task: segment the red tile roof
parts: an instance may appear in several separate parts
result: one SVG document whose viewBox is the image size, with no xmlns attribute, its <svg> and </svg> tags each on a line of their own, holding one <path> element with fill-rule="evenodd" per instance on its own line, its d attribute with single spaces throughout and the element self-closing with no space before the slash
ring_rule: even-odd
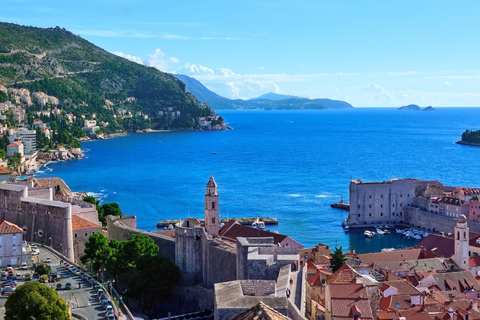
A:
<svg viewBox="0 0 480 320">
<path fill-rule="evenodd" d="M 480 256 L 475 256 L 477 257 L 470 257 L 469 260 L 469 266 L 470 268 L 480 266 Z"/>
<path fill-rule="evenodd" d="M 422 258 L 421 253 L 422 249 L 406 249 L 404 250 L 399 250 L 383 252 L 362 254 L 357 255 L 361 262 L 368 265 L 374 263 L 378 263 L 398 261 L 409 260 L 416 260 Z"/>
<path fill-rule="evenodd" d="M 383 283 L 381 290 L 384 291 L 388 288 L 383 289 L 383 286 L 386 285 L 390 287 L 394 287 L 398 291 L 397 294 L 416 295 L 420 295 L 420 292 L 411 284 L 408 281 L 404 280 L 398 280 L 396 281 L 387 281 Z"/>
<path fill-rule="evenodd" d="M 94 223 L 84 219 L 76 215 L 73 215 L 72 218 L 72 229 L 73 231 L 82 230 L 93 229 L 102 228 L 101 225 L 97 225 Z"/>
<path fill-rule="evenodd" d="M 0 175 L 5 174 L 10 174 L 11 172 L 4 167 L 2 166 L 0 166 Z"/>
<path fill-rule="evenodd" d="M 12 143 L 7 146 L 18 146 L 22 145 L 22 143 L 18 141 L 13 143 Z"/>
<path fill-rule="evenodd" d="M 347 265 L 349 264 L 345 264 L 337 270 L 328 280 L 328 283 L 355 283 L 355 273 L 352 268 Z"/>
<path fill-rule="evenodd" d="M 0 222 L 0 234 L 8 234 L 23 233 L 23 230 L 19 227 L 16 225 L 5 220 L 4 220 Z"/>
<path fill-rule="evenodd" d="M 448 258 L 454 255 L 454 241 L 452 238 L 444 236 L 432 234 L 430 234 L 418 244 L 418 247 L 423 247 L 428 251 L 432 252 L 438 256 Z"/>
<path fill-rule="evenodd" d="M 287 236 L 254 228 L 247 226 L 241 225 L 237 223 L 231 223 L 232 219 L 219 230 L 219 234 L 221 237 L 236 241 L 236 237 L 271 237 L 274 239 L 274 243 L 277 244 L 281 243 Z"/>
</svg>

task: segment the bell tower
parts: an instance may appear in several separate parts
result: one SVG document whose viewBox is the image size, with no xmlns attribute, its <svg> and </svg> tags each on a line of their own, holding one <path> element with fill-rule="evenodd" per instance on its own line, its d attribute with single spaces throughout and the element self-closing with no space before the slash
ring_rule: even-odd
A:
<svg viewBox="0 0 480 320">
<path fill-rule="evenodd" d="M 212 174 L 207 184 L 207 191 L 205 195 L 205 228 L 207 233 L 212 236 L 218 236 L 219 224 L 219 207 L 218 202 L 219 196 L 217 193 L 217 185 Z"/>
<path fill-rule="evenodd" d="M 453 259 L 456 264 L 463 270 L 468 270 L 469 266 L 469 229 L 467 225 L 467 220 L 465 215 L 461 214 L 457 219 L 457 223 L 455 229 L 454 237 L 455 241 L 454 254 Z"/>
</svg>

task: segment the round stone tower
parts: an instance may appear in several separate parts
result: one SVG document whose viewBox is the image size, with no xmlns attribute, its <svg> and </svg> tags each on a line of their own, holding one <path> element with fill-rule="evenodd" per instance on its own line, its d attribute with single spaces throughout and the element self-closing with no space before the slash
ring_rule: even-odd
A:
<svg viewBox="0 0 480 320">
<path fill-rule="evenodd" d="M 457 219 L 457 223 L 455 229 L 454 237 L 455 241 L 454 254 L 453 259 L 456 264 L 463 270 L 468 270 L 469 266 L 469 229 L 467 225 L 467 220 L 465 215 L 461 214 Z"/>
<path fill-rule="evenodd" d="M 205 195 L 205 228 L 208 235 L 214 236 L 218 236 L 219 224 L 219 207 L 218 202 L 219 196 L 217 193 L 217 185 L 212 174 L 207 184 L 207 192 Z"/>
</svg>

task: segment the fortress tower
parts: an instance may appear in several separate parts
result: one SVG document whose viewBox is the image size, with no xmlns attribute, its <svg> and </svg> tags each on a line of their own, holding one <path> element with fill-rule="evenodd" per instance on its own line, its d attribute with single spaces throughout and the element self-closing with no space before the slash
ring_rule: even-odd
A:
<svg viewBox="0 0 480 320">
<path fill-rule="evenodd" d="M 205 195 L 205 228 L 207 233 L 212 236 L 218 236 L 219 224 L 219 209 L 218 200 L 219 196 L 217 193 L 217 185 L 212 175 L 207 184 L 207 192 Z"/>
<path fill-rule="evenodd" d="M 469 255 L 468 257 L 469 249 L 469 229 L 467 225 L 467 220 L 465 215 L 461 214 L 458 218 L 454 233 L 455 241 L 454 254 L 453 259 L 456 264 L 463 270 L 468 270 L 469 266 Z"/>
</svg>

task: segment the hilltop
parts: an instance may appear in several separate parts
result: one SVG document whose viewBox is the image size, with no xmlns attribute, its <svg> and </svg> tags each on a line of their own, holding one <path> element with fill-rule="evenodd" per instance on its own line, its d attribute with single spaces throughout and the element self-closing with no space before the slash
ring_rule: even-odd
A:
<svg viewBox="0 0 480 320">
<path fill-rule="evenodd" d="M 186 85 L 187 91 L 191 92 L 201 101 L 208 102 L 210 107 L 214 109 L 266 109 L 270 110 L 275 109 L 342 109 L 353 108 L 353 106 L 347 102 L 337 100 L 325 99 L 311 99 L 288 95 L 283 95 L 270 92 L 259 97 L 246 100 L 238 99 L 234 100 L 223 97 L 213 92 L 207 88 L 197 80 L 186 75 L 172 74 L 174 76 L 183 81 Z"/>
<path fill-rule="evenodd" d="M 208 129 L 212 128 L 223 129 L 223 120 L 186 90 L 185 83 L 168 74 L 151 67 L 147 67 L 122 58 L 108 52 L 72 33 L 59 27 L 45 29 L 41 28 L 23 26 L 7 23 L 0 23 L 0 85 L 7 87 L 27 89 L 30 93 L 39 92 L 58 98 L 58 108 L 63 112 L 72 114 L 77 118 L 90 119 L 95 118 L 100 125 L 100 130 L 110 133 L 125 131 L 129 132 L 151 128 L 156 129 L 181 128 L 186 129 Z M 48 109 L 49 105 L 40 105 L 34 102 L 28 107 L 32 110 Z"/>
</svg>

